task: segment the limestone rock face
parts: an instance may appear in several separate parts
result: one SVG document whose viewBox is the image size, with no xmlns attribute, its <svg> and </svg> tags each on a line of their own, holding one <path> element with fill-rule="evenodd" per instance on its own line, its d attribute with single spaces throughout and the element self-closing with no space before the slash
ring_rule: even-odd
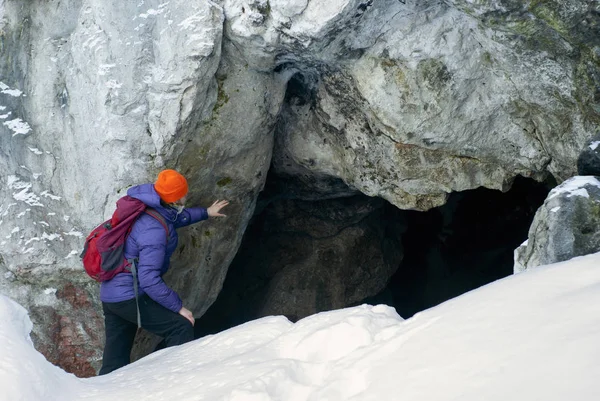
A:
<svg viewBox="0 0 600 401">
<path fill-rule="evenodd" d="M 0 114 L 0 166 L 2 170 L 0 196 L 0 290 L 30 308 L 34 322 L 34 338 L 48 358 L 79 374 L 87 375 L 99 367 L 103 338 L 97 286 L 83 274 L 79 258 L 85 234 L 111 214 L 116 200 L 132 185 L 153 181 L 160 168 L 178 168 L 187 176 L 190 187 L 189 204 L 207 206 L 217 198 L 231 200 L 227 220 L 212 220 L 181 232 L 180 247 L 171 274 L 165 278 L 185 300 L 186 306 L 200 316 L 216 297 L 266 178 L 273 146 L 272 128 L 285 91 L 285 81 L 274 79 L 271 71 L 258 70 L 223 34 L 224 16 L 222 6 L 206 0 L 125 2 L 73 0 L 59 3 L 3 2 L 0 8 L 0 31 L 2 36 Z M 69 358 L 53 356 L 58 343 L 71 342 L 91 352 L 79 352 L 81 363 L 64 362 Z M 60 298 L 69 282 L 87 303 L 77 308 Z M 98 337 L 82 340 L 77 336 L 90 332 Z M 143 355 L 154 343 L 138 345 Z M 78 335 L 59 335 L 67 330 Z M 84 316 L 92 317 L 91 322 L 82 321 Z M 94 369 L 81 368 L 90 362 Z"/>
<path fill-rule="evenodd" d="M 455 6 L 440 2 L 413 2 L 382 1 L 369 3 L 366 13 L 351 16 L 360 22 L 329 38 L 326 55 L 318 49 L 311 63 L 283 56 L 285 68 L 297 68 L 303 87 L 292 92 L 282 132 L 286 146 L 274 159 L 293 160 L 289 170 L 284 162 L 277 163 L 281 174 L 294 174 L 297 165 L 317 173 L 341 178 L 351 187 L 369 195 L 382 197 L 401 208 L 425 210 L 443 203 L 448 193 L 483 186 L 504 191 L 516 175 L 539 178 L 551 172 L 559 181 L 575 174 L 574 162 L 585 140 L 590 137 L 599 116 L 597 36 L 581 33 L 563 37 L 557 27 L 544 19 L 539 6 L 525 9 L 514 2 L 478 2 L 477 11 L 466 7 L 472 2 L 455 2 Z M 587 2 L 575 2 L 576 16 L 551 14 L 565 26 L 574 18 L 590 19 L 588 30 L 598 33 L 596 9 Z M 336 63 L 328 62 L 330 55 L 339 55 Z M 544 43 L 540 42 L 539 30 L 544 33 Z"/>
<path fill-rule="evenodd" d="M 575 176 L 553 189 L 537 212 L 529 232 L 528 239 L 525 243 L 515 250 L 515 273 L 538 266 L 567 260 L 577 256 L 582 256 L 600 251 L 600 181 L 594 176 Z"/>
<path fill-rule="evenodd" d="M 115 201 L 132 185 L 152 181 L 161 168 L 178 168 L 190 179 L 190 204 L 207 206 L 216 199 L 229 199 L 228 217 L 181 230 L 181 244 L 167 279 L 197 316 L 202 315 L 217 296 L 251 216 L 271 165 L 279 182 L 293 182 L 288 194 L 281 186 L 282 196 L 304 200 L 330 199 L 360 194 L 383 198 L 402 209 L 426 210 L 444 203 L 449 193 L 482 186 L 505 191 L 517 174 L 542 180 L 552 174 L 559 182 L 574 174 L 577 156 L 600 122 L 599 4 L 591 0 L 530 2 L 499 0 L 494 2 L 365 0 L 173 0 L 169 1 L 73 0 L 51 2 L 3 0 L 0 7 L 0 291 L 34 311 L 34 339 L 51 356 L 57 336 L 85 348 L 80 361 L 71 363 L 80 374 L 97 368 L 103 339 L 91 335 L 102 322 L 96 287 L 83 273 L 78 258 L 85 234 L 113 212 Z M 71 292 L 88 301 L 76 307 L 69 301 Z M 156 342 L 149 338 L 139 347 L 141 355 Z"/>
</svg>

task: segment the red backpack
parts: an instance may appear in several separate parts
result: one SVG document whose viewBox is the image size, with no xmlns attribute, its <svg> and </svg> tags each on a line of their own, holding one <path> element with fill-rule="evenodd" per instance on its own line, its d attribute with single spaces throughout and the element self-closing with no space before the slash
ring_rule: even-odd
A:
<svg viewBox="0 0 600 401">
<path fill-rule="evenodd" d="M 87 274 L 98 282 L 107 281 L 113 278 L 116 274 L 130 271 L 131 262 L 126 259 L 124 255 L 125 242 L 137 218 L 143 213 L 149 214 L 160 222 L 166 230 L 168 240 L 169 232 L 167 224 L 163 216 L 155 210 L 146 206 L 142 201 L 129 196 L 124 196 L 115 203 L 117 207 L 111 218 L 97 227 L 87 236 L 83 251 L 80 256 Z"/>
</svg>

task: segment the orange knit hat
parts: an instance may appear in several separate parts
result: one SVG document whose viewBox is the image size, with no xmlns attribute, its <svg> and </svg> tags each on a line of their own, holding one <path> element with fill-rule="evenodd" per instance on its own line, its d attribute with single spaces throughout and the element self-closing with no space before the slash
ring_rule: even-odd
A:
<svg viewBox="0 0 600 401">
<path fill-rule="evenodd" d="M 167 169 L 160 172 L 154 185 L 156 191 L 164 202 L 169 203 L 175 202 L 186 196 L 188 190 L 188 186 L 186 178 L 175 170 Z"/>
</svg>

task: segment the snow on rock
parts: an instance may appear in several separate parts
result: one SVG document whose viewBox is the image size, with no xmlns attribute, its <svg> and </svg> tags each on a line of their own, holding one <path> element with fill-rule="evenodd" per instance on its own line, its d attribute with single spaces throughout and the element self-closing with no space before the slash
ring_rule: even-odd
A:
<svg viewBox="0 0 600 401">
<path fill-rule="evenodd" d="M 485 286 L 404 320 L 386 305 L 363 306 L 316 314 L 293 324 L 283 317 L 265 317 L 183 345 L 161 350 L 108 375 L 79 380 L 49 364 L 33 347 L 27 336 L 32 326 L 24 309 L 0 295 L 1 340 L 14 346 L 0 348 L 0 382 L 13 400 L 42 401 L 54 399 L 64 401 L 86 400 L 101 401 L 137 399 L 163 401 L 175 400 L 346 401 L 438 400 L 491 401 L 542 399 L 546 401 L 596 400 L 600 394 L 599 368 L 600 346 L 597 340 L 600 330 L 600 254 L 594 254 L 512 276 Z"/>
<path fill-rule="evenodd" d="M 572 196 L 579 196 L 589 198 L 589 194 L 585 188 L 585 187 L 589 185 L 594 186 L 600 188 L 600 181 L 594 176 L 575 176 L 564 182 L 558 186 L 552 189 L 547 198 L 548 200 L 560 195 L 561 196 L 571 197 Z"/>
<path fill-rule="evenodd" d="M 553 189 L 548 195 L 544 203 L 537 211 L 529 231 L 527 243 L 522 245 L 515 250 L 514 257 L 515 262 L 514 271 L 519 272 L 538 266 L 562 261 L 600 251 L 600 180 L 594 176 L 574 176 Z"/>
<path fill-rule="evenodd" d="M 17 135 L 25 135 L 31 132 L 31 128 L 29 124 L 21 119 L 22 118 L 15 118 L 17 119 L 10 120 L 3 123 L 6 127 L 12 131 L 13 131 L 13 137 Z"/>
<path fill-rule="evenodd" d="M 600 145 L 600 131 L 598 131 L 595 136 L 589 139 L 586 145 L 581 152 L 577 160 L 577 165 L 578 175 L 585 176 L 591 175 L 600 176 L 600 148 L 597 146 Z"/>
<path fill-rule="evenodd" d="M 11 89 L 9 86 L 2 82 L 0 82 L 0 93 L 9 95 L 15 97 L 19 97 L 24 93 L 20 90 L 16 89 Z"/>
</svg>

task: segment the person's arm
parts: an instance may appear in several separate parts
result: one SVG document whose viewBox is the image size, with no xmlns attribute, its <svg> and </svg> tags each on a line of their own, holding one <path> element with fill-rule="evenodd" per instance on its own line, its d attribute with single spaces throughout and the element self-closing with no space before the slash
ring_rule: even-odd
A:
<svg viewBox="0 0 600 401">
<path fill-rule="evenodd" d="M 221 209 L 229 204 L 229 202 L 224 200 L 216 200 L 210 207 L 205 209 L 200 207 L 192 208 L 186 208 L 179 214 L 177 219 L 174 223 L 176 228 L 183 227 L 204 220 L 208 219 L 208 217 L 225 217 L 225 215 L 220 213 Z"/>
<path fill-rule="evenodd" d="M 138 265 L 138 279 L 140 286 L 149 297 L 164 307 L 178 314 L 182 308 L 182 301 L 176 292 L 169 288 L 163 280 L 160 273 L 164 261 L 166 250 L 166 235 L 164 227 L 157 222 L 149 226 L 140 241 L 140 251 Z"/>
<path fill-rule="evenodd" d="M 200 207 L 196 207 L 192 208 L 185 208 L 178 216 L 174 224 L 175 228 L 179 228 L 205 220 L 209 217 L 207 209 Z"/>
</svg>

